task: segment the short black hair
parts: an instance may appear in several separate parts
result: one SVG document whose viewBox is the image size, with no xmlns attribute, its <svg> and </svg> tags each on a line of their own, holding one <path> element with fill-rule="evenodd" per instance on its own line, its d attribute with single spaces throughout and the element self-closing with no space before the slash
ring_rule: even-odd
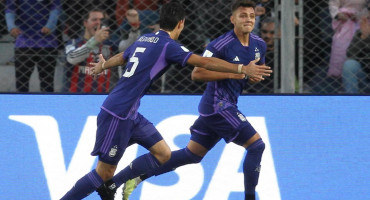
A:
<svg viewBox="0 0 370 200">
<path fill-rule="evenodd" d="M 169 2 L 171 3 L 164 4 L 161 9 L 160 14 L 160 19 L 159 24 L 161 29 L 168 31 L 172 31 L 175 28 L 179 21 L 184 20 L 185 18 L 185 11 L 181 4 L 176 2 Z"/>
<path fill-rule="evenodd" d="M 232 13 L 240 7 L 252 7 L 254 10 L 256 6 L 255 2 L 254 2 L 250 0 L 235 0 L 233 4 L 232 5 L 231 9 Z"/>
</svg>

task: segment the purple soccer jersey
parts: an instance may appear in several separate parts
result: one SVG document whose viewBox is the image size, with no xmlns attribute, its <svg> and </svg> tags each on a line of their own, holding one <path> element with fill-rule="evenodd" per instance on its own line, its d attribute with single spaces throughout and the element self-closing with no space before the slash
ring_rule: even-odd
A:
<svg viewBox="0 0 370 200">
<path fill-rule="evenodd" d="M 209 43 L 203 55 L 205 57 L 216 57 L 227 61 L 233 63 L 247 65 L 251 61 L 260 58 L 259 62 L 257 64 L 265 64 L 266 44 L 262 39 L 251 33 L 249 39 L 249 46 L 243 46 L 238 39 L 233 30 L 231 30 Z M 222 111 L 230 106 L 237 107 L 238 98 L 247 83 L 247 80 L 225 79 L 223 80 L 208 82 L 207 87 L 203 95 L 199 105 L 199 113 L 204 116 L 214 114 Z"/>
<path fill-rule="evenodd" d="M 168 68 L 170 64 L 177 63 L 184 66 L 192 53 L 188 50 L 170 38 L 169 34 L 161 30 L 155 33 L 147 34 L 142 36 L 124 52 L 123 58 L 127 63 L 125 71 L 116 86 L 108 96 L 102 105 L 102 109 L 115 116 L 121 119 L 135 119 L 137 115 L 137 111 L 140 104 L 140 100 L 147 91 L 154 80 L 161 76 Z"/>
</svg>

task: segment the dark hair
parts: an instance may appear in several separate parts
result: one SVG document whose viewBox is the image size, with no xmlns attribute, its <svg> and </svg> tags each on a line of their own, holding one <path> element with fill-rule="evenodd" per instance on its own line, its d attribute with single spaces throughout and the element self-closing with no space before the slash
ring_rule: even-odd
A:
<svg viewBox="0 0 370 200">
<path fill-rule="evenodd" d="M 231 9 L 232 13 L 240 7 L 253 7 L 251 8 L 255 9 L 256 5 L 253 1 L 247 0 L 235 0 L 233 4 L 232 5 Z"/>
<path fill-rule="evenodd" d="M 275 18 L 273 17 L 268 17 L 264 18 L 261 22 L 261 26 L 264 24 L 274 23 L 275 25 L 275 26 L 279 27 L 280 23 L 279 25 L 279 20 L 275 21 Z"/>
<path fill-rule="evenodd" d="M 87 21 L 89 18 L 91 13 L 94 12 L 98 12 L 102 13 L 105 18 L 106 16 L 106 12 L 103 10 L 99 8 L 92 8 L 88 10 L 87 9 L 87 13 L 86 11 L 83 19 L 85 20 L 83 21 Z"/>
<path fill-rule="evenodd" d="M 175 2 L 171 2 L 162 6 L 160 13 L 160 19 L 159 24 L 161 29 L 168 31 L 172 31 L 175 28 L 179 21 L 184 20 L 185 18 L 185 11 L 180 3 Z"/>
</svg>

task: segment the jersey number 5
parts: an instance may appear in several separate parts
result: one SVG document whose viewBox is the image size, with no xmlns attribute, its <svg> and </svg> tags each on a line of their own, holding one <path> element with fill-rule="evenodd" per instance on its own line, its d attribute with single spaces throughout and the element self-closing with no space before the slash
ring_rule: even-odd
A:
<svg viewBox="0 0 370 200">
<path fill-rule="evenodd" d="M 139 63 L 139 58 L 134 55 L 137 53 L 142 53 L 147 49 L 142 47 L 137 47 L 135 50 L 135 51 L 129 61 L 130 62 L 134 63 L 133 64 L 131 68 L 132 69 L 128 69 L 128 67 L 123 75 L 125 77 L 131 77 L 134 73 Z"/>
</svg>

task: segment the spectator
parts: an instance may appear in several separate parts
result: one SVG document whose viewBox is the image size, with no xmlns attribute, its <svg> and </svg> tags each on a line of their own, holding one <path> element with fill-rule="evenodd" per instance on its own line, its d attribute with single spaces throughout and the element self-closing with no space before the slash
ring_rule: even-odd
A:
<svg viewBox="0 0 370 200">
<path fill-rule="evenodd" d="M 370 88 L 369 84 L 370 72 L 370 59 L 369 55 L 370 49 L 370 13 L 368 13 L 368 17 L 362 17 L 360 23 L 360 29 L 355 34 L 347 50 L 347 60 L 344 62 L 342 75 L 344 88 L 346 93 L 368 93 Z"/>
<path fill-rule="evenodd" d="M 88 65 L 92 62 L 97 62 L 99 54 L 102 54 L 106 59 L 110 58 L 117 49 L 109 39 L 110 31 L 106 24 L 104 24 L 105 15 L 104 11 L 97 9 L 92 9 L 86 13 L 83 23 L 84 27 L 84 34 L 78 38 L 76 38 L 69 40 L 65 48 L 67 60 L 66 79 L 66 89 L 70 92 L 109 92 L 115 78 L 117 81 L 117 73 L 107 69 L 104 73 L 100 74 L 96 80 L 88 73 L 93 66 Z"/>
<path fill-rule="evenodd" d="M 119 42 L 116 40 L 123 39 L 119 43 L 119 51 L 123 51 L 127 49 L 141 34 L 143 34 L 151 32 L 150 30 L 142 25 L 140 20 L 139 17 L 138 11 L 134 9 L 129 9 L 126 13 L 126 17 L 124 21 L 125 21 L 115 32 L 115 42 Z"/>
<path fill-rule="evenodd" d="M 35 65 L 36 63 L 39 74 L 40 82 L 40 88 L 42 92 L 54 92 L 54 76 L 57 54 L 58 40 L 55 31 L 60 11 L 60 0 L 43 1 L 31 0 L 21 0 L 17 1 L 13 0 L 6 0 L 6 19 L 8 30 L 12 36 L 16 38 L 15 47 L 15 64 L 16 88 L 18 92 L 29 92 L 29 81 Z"/>
<path fill-rule="evenodd" d="M 63 28 L 64 37 L 68 39 L 75 38 L 79 37 L 84 30 L 84 26 L 81 26 L 85 13 L 89 11 L 92 7 L 101 9 L 105 11 L 108 15 L 108 19 L 110 30 L 116 30 L 117 28 L 116 23 L 111 20 L 115 18 L 114 12 L 115 8 L 115 0 L 106 0 L 102 1 L 98 0 L 77 0 L 79 1 L 71 0 L 64 0 L 62 4 L 63 11 L 61 16 L 64 30 Z"/>
<path fill-rule="evenodd" d="M 116 10 L 116 16 L 117 24 L 121 27 L 122 27 L 126 26 L 127 20 L 126 22 L 125 18 L 127 15 L 127 11 L 131 9 L 134 9 L 138 11 L 140 20 L 141 20 L 141 25 L 146 28 L 154 28 L 159 26 L 153 26 L 158 24 L 159 18 L 159 12 L 158 12 L 161 5 L 165 3 L 167 3 L 171 0 L 156 0 L 152 1 L 146 0 L 119 0 L 117 1 Z M 148 31 L 150 32 L 142 32 L 142 34 L 151 32 L 153 31 Z"/>
<path fill-rule="evenodd" d="M 5 16 L 5 0 L 1 0 L 0 3 L 0 38 L 4 35 L 6 35 L 8 33 L 6 25 Z"/>
<path fill-rule="evenodd" d="M 328 93 L 339 88 L 335 84 L 331 84 L 322 80 L 326 80 L 328 63 L 329 63 L 330 53 L 330 46 L 332 38 L 333 31 L 330 25 L 331 23 L 331 19 L 327 1 L 305 0 L 304 5 L 303 19 L 310 19 L 302 21 L 304 36 L 303 40 L 304 46 L 303 44 L 304 53 L 303 51 L 304 75 L 304 83 L 308 83 L 310 88 L 313 93 Z"/>
<path fill-rule="evenodd" d="M 346 54 L 346 50 L 348 47 L 355 33 L 358 28 L 358 20 L 361 15 L 366 11 L 366 0 L 329 0 L 329 8 L 332 19 L 332 27 L 334 31 L 332 42 L 330 60 L 329 65 L 329 69 L 327 75 L 334 78 L 340 78 L 342 73 L 342 69 Z"/>
</svg>

